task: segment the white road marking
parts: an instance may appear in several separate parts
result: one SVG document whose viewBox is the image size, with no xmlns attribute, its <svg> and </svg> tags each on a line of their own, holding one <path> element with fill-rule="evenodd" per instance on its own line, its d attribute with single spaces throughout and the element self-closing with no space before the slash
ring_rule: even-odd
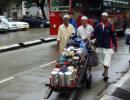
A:
<svg viewBox="0 0 130 100">
<path fill-rule="evenodd" d="M 56 60 L 53 61 L 48 63 L 40 66 L 40 68 L 42 68 L 54 63 L 56 63 Z"/>
<path fill-rule="evenodd" d="M 126 81 L 129 77 L 130 75 L 130 71 L 128 73 L 127 71 L 127 75 L 126 73 L 116 84 L 113 84 L 118 87 L 121 87 Z"/>
<path fill-rule="evenodd" d="M 4 79 L 0 81 L 0 85 L 1 84 L 10 80 L 14 79 L 16 77 L 11 77 Z M 52 61 L 46 64 L 40 66 L 40 68 L 42 68 L 54 63 L 56 63 L 56 60 L 55 60 L 53 61 Z"/>
<path fill-rule="evenodd" d="M 14 77 L 11 77 L 7 78 L 3 80 L 0 81 L 0 84 L 8 81 L 14 79 Z"/>
</svg>

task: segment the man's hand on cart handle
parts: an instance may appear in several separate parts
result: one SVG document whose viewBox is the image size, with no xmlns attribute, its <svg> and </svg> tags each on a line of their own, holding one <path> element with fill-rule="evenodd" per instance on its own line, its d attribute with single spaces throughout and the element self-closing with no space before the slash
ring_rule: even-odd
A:
<svg viewBox="0 0 130 100">
<path fill-rule="evenodd" d="M 117 48 L 116 46 L 114 49 L 114 50 L 116 53 L 118 49 Z"/>
</svg>

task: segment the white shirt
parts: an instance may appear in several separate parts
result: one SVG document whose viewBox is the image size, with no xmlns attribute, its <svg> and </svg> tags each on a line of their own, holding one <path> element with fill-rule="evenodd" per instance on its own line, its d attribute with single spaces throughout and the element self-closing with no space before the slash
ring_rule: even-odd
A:
<svg viewBox="0 0 130 100">
<path fill-rule="evenodd" d="M 103 31 L 105 27 L 105 26 L 104 22 L 103 24 L 102 22 Z"/>
<path fill-rule="evenodd" d="M 125 30 L 125 34 L 130 35 L 130 28 L 126 28 Z"/>
<path fill-rule="evenodd" d="M 82 39 L 90 39 L 88 38 L 92 35 L 91 34 L 94 30 L 92 26 L 88 24 L 87 23 L 86 27 L 83 27 L 83 25 L 79 26 L 79 28 L 77 30 L 77 34 L 79 37 L 80 35 Z"/>
</svg>

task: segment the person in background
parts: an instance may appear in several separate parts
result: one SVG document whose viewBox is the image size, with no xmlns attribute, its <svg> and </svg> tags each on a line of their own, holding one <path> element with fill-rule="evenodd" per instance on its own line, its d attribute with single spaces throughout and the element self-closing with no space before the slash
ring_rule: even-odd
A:
<svg viewBox="0 0 130 100">
<path fill-rule="evenodd" d="M 127 28 L 125 30 L 125 36 L 126 40 L 125 38 L 125 44 L 128 45 L 129 49 L 128 52 L 129 50 L 129 55 L 130 53 L 130 29 L 128 25 Z M 130 54 L 129 56 L 129 64 L 130 62 Z"/>
<path fill-rule="evenodd" d="M 90 38 L 92 34 L 92 33 L 94 30 L 92 26 L 87 23 L 88 18 L 86 16 L 82 16 L 81 19 L 81 23 L 82 25 L 78 27 L 77 32 L 77 36 L 79 36 L 83 39 L 81 40 L 87 40 L 85 39 L 90 40 Z"/>
<path fill-rule="evenodd" d="M 109 79 L 108 74 L 108 70 L 110 66 L 111 63 L 111 59 L 114 52 L 113 53 L 113 48 L 116 52 L 117 50 L 117 45 L 115 32 L 114 25 L 108 21 L 108 14 L 107 12 L 103 12 L 101 15 L 101 19 L 100 23 L 99 23 L 96 25 L 92 36 L 91 39 L 96 38 L 96 51 L 98 55 L 99 59 L 99 60 L 102 64 L 103 62 L 104 70 L 103 74 L 102 74 L 104 78 L 103 77 L 104 81 L 107 81 Z"/>
<path fill-rule="evenodd" d="M 69 23 L 72 24 L 75 29 L 76 32 L 77 30 L 77 23 L 75 19 L 74 18 L 74 14 L 73 13 L 69 13 L 70 17 L 70 19 Z"/>
<path fill-rule="evenodd" d="M 66 45 L 68 40 L 69 40 L 69 36 L 70 37 L 72 33 L 75 33 L 75 29 L 74 29 L 73 25 L 69 24 L 70 17 L 67 13 L 67 15 L 64 15 L 63 18 L 63 24 L 60 25 L 58 31 L 57 42 L 59 53 L 61 53 L 64 49 Z"/>
<path fill-rule="evenodd" d="M 78 12 L 78 16 L 76 20 L 77 22 L 77 24 L 78 28 L 81 24 L 81 17 L 85 15 L 80 12 Z"/>
</svg>

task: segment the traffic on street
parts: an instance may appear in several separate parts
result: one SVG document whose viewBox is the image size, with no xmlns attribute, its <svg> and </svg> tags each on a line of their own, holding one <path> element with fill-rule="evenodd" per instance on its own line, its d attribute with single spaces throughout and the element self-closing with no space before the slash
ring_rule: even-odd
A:
<svg viewBox="0 0 130 100">
<path fill-rule="evenodd" d="M 130 32 L 130 4 L 129 0 L 7 0 L 9 1 L 3 0 L 5 1 L 0 1 L 0 100 L 130 100 Z"/>
</svg>

